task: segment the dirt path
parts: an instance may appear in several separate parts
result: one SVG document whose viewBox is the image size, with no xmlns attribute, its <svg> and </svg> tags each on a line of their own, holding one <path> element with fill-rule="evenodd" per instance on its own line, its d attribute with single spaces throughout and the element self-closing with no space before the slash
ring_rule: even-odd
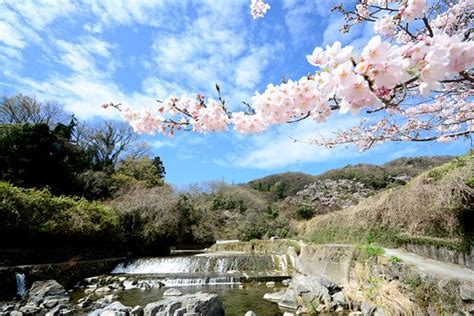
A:
<svg viewBox="0 0 474 316">
<path fill-rule="evenodd" d="M 467 281 L 474 282 L 474 271 L 470 269 L 463 267 L 459 265 L 447 263 L 427 258 L 416 254 L 410 253 L 400 249 L 391 249 L 385 248 L 385 252 L 384 254 L 386 257 L 395 256 L 401 259 L 403 262 L 415 265 L 419 270 L 426 273 L 435 274 L 442 277 L 449 277 Z"/>
</svg>

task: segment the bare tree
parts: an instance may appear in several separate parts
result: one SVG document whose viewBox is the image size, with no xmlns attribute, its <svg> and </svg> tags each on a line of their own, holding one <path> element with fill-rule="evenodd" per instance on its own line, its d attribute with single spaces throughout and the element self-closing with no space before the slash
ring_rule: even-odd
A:
<svg viewBox="0 0 474 316">
<path fill-rule="evenodd" d="M 113 171 L 117 163 L 122 155 L 135 152 L 135 157 L 137 154 L 136 148 L 139 143 L 137 140 L 137 136 L 128 124 L 120 122 L 109 121 L 105 121 L 90 127 L 82 127 L 80 133 L 79 142 L 93 150 L 95 162 L 100 169 L 108 171 Z"/>
<path fill-rule="evenodd" d="M 143 141 L 136 141 L 130 148 L 127 152 L 127 154 L 126 158 L 128 159 L 132 159 L 132 160 L 144 158 L 146 157 L 150 157 L 152 154 L 151 147 L 147 142 Z"/>
<path fill-rule="evenodd" d="M 52 101 L 41 102 L 32 97 L 22 95 L 21 93 L 12 97 L 2 97 L 0 103 L 0 123 L 15 124 L 30 123 L 35 124 L 40 123 L 44 123 L 51 126 L 60 123 L 66 123 L 70 116 L 62 109 L 60 105 Z"/>
</svg>

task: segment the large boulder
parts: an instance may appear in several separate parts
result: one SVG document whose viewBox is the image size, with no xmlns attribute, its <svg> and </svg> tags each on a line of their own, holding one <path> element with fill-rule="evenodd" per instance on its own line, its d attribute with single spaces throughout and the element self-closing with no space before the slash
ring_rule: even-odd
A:
<svg viewBox="0 0 474 316">
<path fill-rule="evenodd" d="M 52 308 L 59 304 L 63 304 L 69 302 L 69 295 L 61 284 L 54 280 L 48 280 L 46 281 L 40 281 L 34 282 L 31 288 L 27 293 L 26 297 L 27 305 L 33 306 L 40 306 L 48 308 Z"/>
<path fill-rule="evenodd" d="M 317 277 L 312 276 L 298 275 L 293 278 L 291 284 L 292 287 L 299 296 L 302 296 L 305 301 L 312 302 L 316 300 L 323 303 L 328 304 L 331 302 L 330 290 L 336 287 L 333 283 L 327 280 Z"/>
<path fill-rule="evenodd" d="M 469 284 L 463 284 L 460 288 L 460 298 L 465 302 L 471 303 L 474 302 L 474 286 L 473 286 Z"/>
<path fill-rule="evenodd" d="M 170 297 L 147 305 L 144 309 L 144 316 L 153 316 L 157 315 L 161 316 L 186 315 L 198 314 L 209 316 L 219 316 L 224 315 L 224 309 L 216 294 L 211 294 L 199 292 L 194 294 L 189 294 L 178 297 Z"/>
<path fill-rule="evenodd" d="M 313 312 L 316 307 L 316 312 L 328 312 L 337 308 L 342 309 L 348 304 L 343 293 L 338 285 L 326 279 L 314 276 L 296 275 L 290 282 L 289 287 L 285 290 L 278 292 L 264 294 L 264 299 L 277 303 L 281 308 L 294 310 L 303 313 Z"/>
<path fill-rule="evenodd" d="M 132 308 L 124 305 L 120 302 L 116 301 L 100 309 L 98 309 L 90 313 L 89 315 L 94 316 L 126 316 L 130 315 Z"/>
</svg>

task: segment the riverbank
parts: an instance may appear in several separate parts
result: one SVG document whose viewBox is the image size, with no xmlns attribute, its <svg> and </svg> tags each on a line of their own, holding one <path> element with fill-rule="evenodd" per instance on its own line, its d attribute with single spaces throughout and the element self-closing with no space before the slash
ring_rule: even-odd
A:
<svg viewBox="0 0 474 316">
<path fill-rule="evenodd" d="M 201 292 L 207 293 L 220 302 L 228 315 L 242 315 L 245 309 L 258 311 L 257 315 L 273 315 L 285 312 L 311 314 L 325 312 L 360 312 L 366 315 L 398 314 L 409 315 L 430 314 L 437 315 L 459 312 L 472 312 L 474 305 L 474 282 L 471 270 L 458 265 L 445 263 L 408 253 L 402 250 L 385 249 L 372 245 L 357 246 L 332 244 L 316 245 L 293 240 L 258 241 L 214 245 L 204 254 L 129 260 L 122 260 L 103 274 L 93 277 L 85 278 L 74 286 L 64 288 L 72 291 L 66 305 L 68 309 L 86 313 L 101 310 L 112 304 L 121 303 L 126 315 L 132 315 L 131 310 L 138 306 L 143 310 L 150 304 L 168 307 L 181 301 L 177 298 Z M 27 304 L 30 295 L 27 291 L 18 307 Z M 98 267 L 93 261 L 88 265 Z M 268 306 L 258 310 L 258 306 Z M 265 313 L 265 308 L 272 312 Z"/>
</svg>

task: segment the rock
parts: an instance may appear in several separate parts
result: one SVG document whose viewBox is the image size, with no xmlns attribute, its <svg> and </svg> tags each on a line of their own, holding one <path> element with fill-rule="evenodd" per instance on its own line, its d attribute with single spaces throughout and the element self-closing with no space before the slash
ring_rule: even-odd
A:
<svg viewBox="0 0 474 316">
<path fill-rule="evenodd" d="M 98 288 L 95 291 L 96 294 L 101 295 L 106 294 L 104 293 L 109 293 L 111 290 L 112 289 L 107 286 L 102 287 Z"/>
<path fill-rule="evenodd" d="M 21 312 L 28 315 L 38 313 L 40 310 L 40 308 L 34 305 L 28 305 L 28 304 L 20 308 L 20 312 Z"/>
<path fill-rule="evenodd" d="M 270 293 L 268 293 L 264 294 L 263 298 L 269 301 L 277 303 L 280 301 L 285 292 L 285 290 L 284 290 L 276 292 Z"/>
<path fill-rule="evenodd" d="M 23 313 L 19 311 L 13 311 L 8 315 L 13 316 L 23 316 Z"/>
<path fill-rule="evenodd" d="M 178 296 L 182 295 L 181 291 L 178 291 L 180 290 L 173 288 L 171 288 L 164 291 L 163 296 Z"/>
<path fill-rule="evenodd" d="M 95 316 L 128 316 L 132 308 L 124 305 L 120 302 L 116 301 L 100 309 L 98 309 L 88 315 Z"/>
<path fill-rule="evenodd" d="M 143 316 L 144 312 L 142 307 L 139 305 L 136 306 L 131 310 L 130 315 L 133 316 Z"/>
<path fill-rule="evenodd" d="M 385 313 L 384 309 L 380 308 L 378 308 L 374 311 L 373 315 L 376 316 L 384 316 L 385 314 Z"/>
<path fill-rule="evenodd" d="M 266 287 L 273 287 L 277 284 L 273 281 L 268 281 L 270 282 L 266 282 Z"/>
<path fill-rule="evenodd" d="M 289 285 L 291 281 L 291 279 L 286 279 L 281 281 L 282 285 L 286 286 L 290 286 Z"/>
<path fill-rule="evenodd" d="M 169 297 L 153 303 L 147 304 L 144 310 L 144 316 L 165 315 L 173 315 L 173 313 L 183 307 L 186 307 L 186 313 L 182 315 L 187 315 L 191 313 L 200 313 L 201 315 L 212 316 L 217 316 L 224 315 L 224 309 L 216 294 L 211 294 L 199 292 L 197 293 L 174 297 Z"/>
<path fill-rule="evenodd" d="M 474 304 L 470 304 L 472 305 L 468 306 L 467 310 L 469 314 L 474 315 Z"/>
<path fill-rule="evenodd" d="M 316 299 L 320 302 L 327 304 L 331 303 L 330 288 L 335 289 L 338 287 L 333 282 L 317 277 L 312 276 L 298 275 L 293 278 L 291 282 L 291 286 L 295 291 L 298 295 L 302 296 L 304 300 L 308 302 L 312 302 Z"/>
<path fill-rule="evenodd" d="M 278 305 L 283 308 L 291 309 L 295 310 L 298 309 L 299 305 L 298 300 L 297 293 L 294 289 L 290 288 L 288 288 L 281 297 L 282 298 L 278 301 Z"/>
<path fill-rule="evenodd" d="M 343 307 L 347 306 L 347 301 L 345 296 L 343 292 L 341 291 L 332 295 L 332 299 L 336 306 Z"/>
<path fill-rule="evenodd" d="M 55 307 L 47 313 L 46 312 L 46 316 L 53 316 L 64 315 L 66 311 L 67 313 L 68 311 L 68 306 L 64 304 L 60 304 Z"/>
<path fill-rule="evenodd" d="M 28 305 L 33 305 L 38 306 L 43 303 L 45 307 L 51 308 L 58 304 L 65 303 L 69 302 L 69 295 L 62 285 L 60 285 L 57 281 L 53 280 L 49 280 L 45 281 L 40 281 L 34 282 L 30 290 L 28 291 L 26 300 Z"/>
<path fill-rule="evenodd" d="M 355 311 L 357 312 L 351 312 L 347 315 L 350 316 L 358 316 L 363 315 L 363 313 L 359 311 Z"/>
<path fill-rule="evenodd" d="M 462 284 L 464 285 L 460 286 L 460 297 L 462 301 L 470 303 L 470 302 L 474 302 L 474 287 L 468 284 Z"/>
<path fill-rule="evenodd" d="M 251 311 L 247 311 L 244 316 L 257 316 L 255 312 Z"/>
<path fill-rule="evenodd" d="M 294 314 L 289 312 L 284 312 L 283 316 L 294 316 Z"/>
<path fill-rule="evenodd" d="M 86 299 L 78 303 L 77 306 L 82 309 L 87 308 L 91 306 L 93 301 L 88 297 Z"/>
<path fill-rule="evenodd" d="M 2 312 L 6 312 L 4 313 L 11 311 L 13 311 L 14 307 L 14 305 L 10 304 L 6 304 L 8 305 L 4 305 L 2 308 Z"/>
<path fill-rule="evenodd" d="M 369 316 L 373 315 L 374 311 L 375 311 L 376 307 L 373 303 L 366 301 L 364 301 L 361 305 L 361 312 L 362 312 L 364 316 Z"/>
<path fill-rule="evenodd" d="M 103 298 L 106 303 L 111 303 L 116 299 L 118 298 L 118 295 L 114 294 L 110 294 L 103 297 Z"/>
</svg>

